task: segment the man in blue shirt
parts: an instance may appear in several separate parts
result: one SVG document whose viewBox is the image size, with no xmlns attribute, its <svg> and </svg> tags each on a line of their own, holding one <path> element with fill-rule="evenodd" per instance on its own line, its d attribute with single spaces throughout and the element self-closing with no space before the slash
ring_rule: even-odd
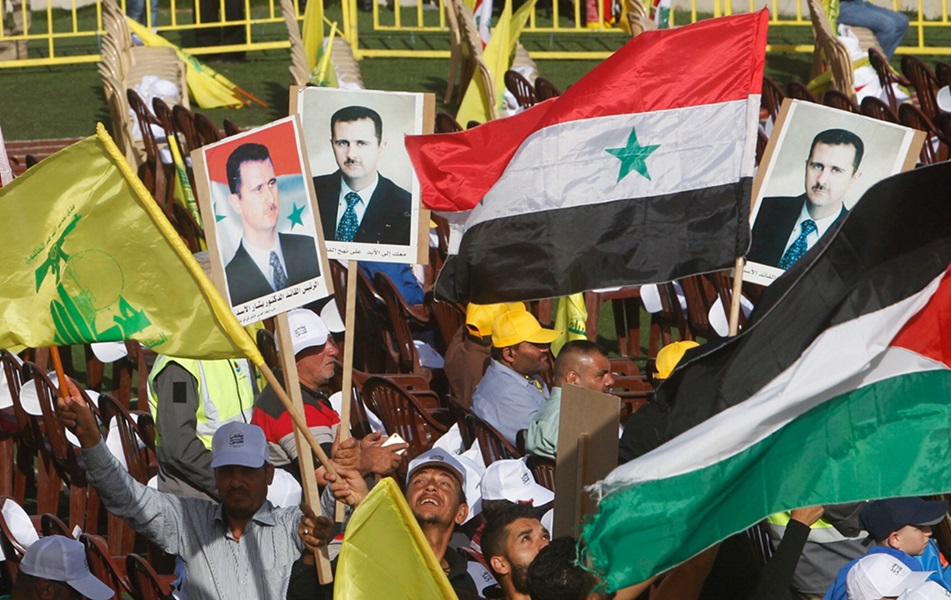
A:
<svg viewBox="0 0 951 600">
<path fill-rule="evenodd" d="M 939 571 L 933 576 L 943 581 L 943 569 L 935 568 L 935 559 L 939 560 L 935 542 L 931 539 L 932 527 L 946 517 L 947 503 L 940 501 L 929 501 L 916 497 L 882 499 L 870 503 L 861 511 L 860 524 L 877 544 L 865 555 L 888 554 L 912 571 Z M 854 596 L 847 592 L 847 581 L 850 571 L 861 558 L 847 563 L 839 572 L 831 589 L 826 594 L 823 600 L 845 600 Z"/>
<path fill-rule="evenodd" d="M 486 373 L 473 394 L 473 413 L 499 431 L 514 446 L 517 431 L 528 428 L 533 418 L 549 395 L 549 390 L 539 376 L 551 369 L 550 345 L 559 335 L 558 331 L 542 328 L 533 315 L 525 310 L 517 310 L 504 313 L 497 318 L 493 326 L 492 336 L 491 361 Z"/>
</svg>

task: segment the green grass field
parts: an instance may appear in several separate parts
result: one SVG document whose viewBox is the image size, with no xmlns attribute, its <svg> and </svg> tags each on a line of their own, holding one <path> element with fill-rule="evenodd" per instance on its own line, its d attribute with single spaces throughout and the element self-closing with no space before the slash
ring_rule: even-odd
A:
<svg viewBox="0 0 951 600">
<path fill-rule="evenodd" d="M 0 125 L 7 140 L 26 140 L 84 136 L 93 133 L 96 122 L 109 123 L 109 116 L 95 64 L 80 64 L 45 67 L 8 68 L 0 70 Z M 227 116 L 243 127 L 263 124 L 287 115 L 290 57 L 288 49 L 251 52 L 243 62 L 223 62 L 210 55 L 203 57 L 207 63 L 240 86 L 267 103 L 269 108 L 255 106 L 238 109 L 199 109 L 219 124 Z M 365 86 L 374 89 L 430 92 L 437 96 L 437 110 L 455 111 L 455 106 L 444 106 L 441 101 L 446 85 L 448 59 L 413 59 L 367 58 L 360 65 Z M 524 33 L 521 41 L 529 51 L 561 50 L 612 51 L 628 40 L 624 35 L 594 31 L 589 33 Z M 372 31 L 370 19 L 361 16 L 361 46 L 368 48 L 448 49 L 448 34 L 444 32 L 390 33 Z M 767 74 L 782 84 L 794 79 L 803 80 L 808 78 L 812 56 L 800 53 L 770 53 L 767 62 Z M 597 64 L 595 60 L 538 60 L 539 72 L 563 89 L 572 84 Z M 810 44 L 812 35 L 809 27 L 774 27 L 769 34 L 772 44 Z M 286 40 L 286 31 L 282 23 L 259 23 L 252 27 L 254 40 Z M 53 11 L 56 30 L 72 25 L 65 11 Z M 80 26 L 94 24 L 95 14 L 90 8 L 79 10 Z M 76 39 L 72 52 L 90 52 L 88 45 L 95 41 Z M 169 34 L 171 41 L 188 44 L 190 33 Z M 179 21 L 190 19 L 190 11 L 179 11 Z M 415 14 L 415 9 L 403 9 L 406 21 Z M 328 18 L 339 19 L 332 6 L 328 11 Z M 382 18 L 392 18 L 392 11 L 381 10 Z M 950 32 L 934 39 L 948 38 L 946 44 L 951 45 Z M 40 20 L 34 19 L 33 30 L 45 24 Z M 160 23 L 169 22 L 170 16 L 163 12 Z M 31 46 L 31 55 L 42 50 Z M 678 21 L 686 21 L 686 15 L 680 15 Z M 905 43 L 913 43 L 910 34 Z M 923 57 L 933 63 L 934 57 Z M 560 19 L 568 26 L 567 17 Z M 540 17 L 538 25 L 546 25 Z"/>
</svg>

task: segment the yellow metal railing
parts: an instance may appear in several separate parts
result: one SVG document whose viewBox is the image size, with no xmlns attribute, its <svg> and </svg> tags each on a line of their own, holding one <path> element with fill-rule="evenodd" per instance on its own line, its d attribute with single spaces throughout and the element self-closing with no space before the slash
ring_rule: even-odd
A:
<svg viewBox="0 0 951 600">
<path fill-rule="evenodd" d="M 82 0 L 41 0 L 46 3 L 40 9 L 40 0 L 12 0 L 13 12 L 6 13 L 0 36 L 0 68 L 98 62 L 98 41 L 103 32 L 101 0 L 81 6 Z M 172 0 L 168 9 L 164 6 L 154 23 L 160 33 L 197 55 L 282 48 L 289 47 L 278 0 Z M 358 11 L 357 0 L 331 0 L 325 10 L 341 22 L 341 31 L 358 57 L 448 58 L 444 0 L 388 0 L 388 7 L 373 0 L 371 12 Z M 544 59 L 596 59 L 608 56 L 611 50 L 597 50 L 596 36 L 620 36 L 610 38 L 619 41 L 627 34 L 609 22 L 605 0 L 597 0 L 597 18 L 590 24 L 586 16 L 587 3 L 596 0 L 575 0 L 570 4 L 552 0 L 532 14 L 525 30 L 527 35 L 546 34 L 588 49 L 566 50 L 532 48 L 533 57 Z M 804 1 L 792 2 L 785 14 L 779 14 L 780 0 L 708 0 L 698 7 L 699 0 L 675 0 L 670 20 L 683 24 L 704 18 L 756 10 L 765 5 L 771 8 L 770 26 L 781 28 L 811 27 Z M 916 14 L 910 15 L 914 44 L 900 47 L 898 53 L 951 55 L 951 47 L 935 45 L 933 33 L 951 28 L 946 0 L 934 0 L 940 9 L 925 17 L 930 0 L 918 0 Z M 193 35 L 201 31 L 214 32 L 228 26 L 241 28 L 240 38 L 225 45 L 196 45 Z M 220 18 L 202 21 L 194 6 L 209 3 L 221 16 L 243 11 L 241 18 Z M 787 52 L 812 52 L 812 43 L 773 43 L 768 50 Z M 138 0 L 145 4 L 146 20 L 152 21 L 152 0 Z M 300 20 L 306 0 L 294 0 Z M 798 36 L 804 42 L 812 40 L 806 31 Z M 122 0 L 123 8 L 134 0 Z"/>
</svg>

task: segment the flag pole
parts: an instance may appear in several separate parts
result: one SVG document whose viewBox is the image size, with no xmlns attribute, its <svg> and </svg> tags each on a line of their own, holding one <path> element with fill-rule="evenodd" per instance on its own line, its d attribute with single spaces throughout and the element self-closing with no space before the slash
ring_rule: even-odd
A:
<svg viewBox="0 0 951 600">
<path fill-rule="evenodd" d="M 338 442 L 342 442 L 350 438 L 352 383 L 353 361 L 353 349 L 355 341 L 355 320 L 356 288 L 358 284 L 358 278 L 359 260 L 350 260 L 348 267 L 346 304 L 345 313 L 345 326 L 346 336 L 343 351 L 343 365 L 341 397 L 340 425 L 338 429 Z M 338 523 L 343 521 L 345 514 L 345 504 L 337 502 L 335 519 Z"/>
<path fill-rule="evenodd" d="M 58 346 L 52 346 L 49 348 L 54 367 L 58 381 L 58 388 L 59 396 L 64 399 L 68 396 L 66 378 Z"/>
<path fill-rule="evenodd" d="M 743 276 L 743 272 L 746 261 L 742 255 L 735 259 L 733 286 L 729 317 L 729 326 L 728 337 L 735 337 L 738 333 L 738 322 L 741 303 L 741 299 Z"/>
<path fill-rule="evenodd" d="M 291 399 L 296 408 L 303 411 L 304 407 L 297 369 L 287 313 L 280 313 L 275 317 L 276 329 L 285 383 L 290 382 L 288 387 Z M 309 450 L 300 428 L 295 428 L 295 436 L 304 498 L 317 516 L 321 515 L 320 494 L 316 478 L 312 454 Z M 319 582 L 324 585 L 333 581 L 333 573 L 327 547 L 323 546 L 314 551 L 315 563 Z"/>
</svg>

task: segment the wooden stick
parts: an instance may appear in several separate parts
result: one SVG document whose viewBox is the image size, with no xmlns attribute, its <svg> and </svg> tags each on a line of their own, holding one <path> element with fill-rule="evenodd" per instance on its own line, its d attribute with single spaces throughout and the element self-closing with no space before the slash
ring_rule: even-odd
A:
<svg viewBox="0 0 951 600">
<path fill-rule="evenodd" d="M 342 442 L 350 437 L 353 358 L 353 348 L 355 344 L 355 318 L 356 290 L 358 283 L 359 260 L 350 260 L 348 268 L 345 316 L 345 337 L 342 378 L 340 423 L 338 429 L 338 441 Z M 343 522 L 346 510 L 345 504 L 338 502 L 336 506 L 335 522 Z"/>
<path fill-rule="evenodd" d="M 355 320 L 356 290 L 358 283 L 358 277 L 359 261 L 351 260 L 348 268 L 345 313 L 345 342 L 343 350 L 343 362 L 340 425 L 338 429 L 338 440 L 342 442 L 350 437 L 353 357 L 353 348 L 355 344 Z"/>
<path fill-rule="evenodd" d="M 733 286 L 729 318 L 729 326 L 728 337 L 735 337 L 738 333 L 738 321 L 741 304 L 741 300 L 743 276 L 743 270 L 746 262 L 744 257 L 741 256 L 736 258 L 734 270 L 734 275 Z"/>
<path fill-rule="evenodd" d="M 57 375 L 59 392 L 60 397 L 65 399 L 69 396 L 66 382 L 67 380 L 59 352 L 58 346 L 51 346 L 49 349 L 54 365 L 55 371 Z"/>
<path fill-rule="evenodd" d="M 578 459 L 576 477 L 576 492 L 577 494 L 573 527 L 577 528 L 581 524 L 586 513 L 586 503 L 587 495 L 585 491 L 585 486 L 587 481 L 589 454 L 589 443 L 590 439 L 589 434 L 585 433 L 578 437 L 577 451 Z"/>
<path fill-rule="evenodd" d="M 276 329 L 285 383 L 287 384 L 291 400 L 300 412 L 304 410 L 303 400 L 300 385 L 294 385 L 299 381 L 287 313 L 281 313 L 276 316 Z M 316 515 L 321 516 L 320 494 L 316 478 L 312 453 L 299 428 L 294 428 L 304 496 Z M 322 585 L 334 581 L 327 545 L 314 551 L 318 579 Z"/>
</svg>

